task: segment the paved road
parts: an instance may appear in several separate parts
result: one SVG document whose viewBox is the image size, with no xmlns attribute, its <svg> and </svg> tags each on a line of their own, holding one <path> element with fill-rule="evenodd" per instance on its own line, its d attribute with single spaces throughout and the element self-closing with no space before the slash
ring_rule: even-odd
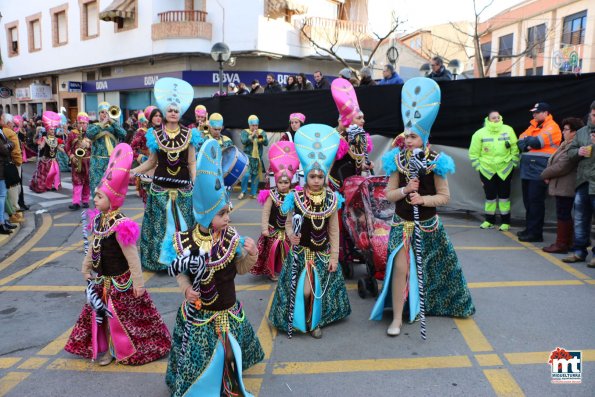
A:
<svg viewBox="0 0 595 397">
<path fill-rule="evenodd" d="M 390 321 L 387 316 L 382 322 L 367 321 L 374 300 L 358 298 L 355 280 L 347 280 L 353 312 L 349 319 L 325 328 L 321 341 L 300 334 L 291 340 L 268 326 L 266 315 L 274 290 L 272 282 L 249 275 L 237 277 L 238 294 L 266 352 L 265 361 L 246 372 L 246 385 L 256 396 L 318 396 L 323 393 L 346 396 L 390 396 L 401 394 L 416 396 L 523 396 L 592 396 L 595 389 L 595 311 L 595 271 L 582 264 L 568 265 L 532 244 L 518 242 L 514 236 L 515 228 L 509 233 L 479 229 L 476 217 L 444 212 L 443 219 L 461 260 L 477 309 L 474 319 L 460 320 L 433 317 L 428 319 L 428 341 L 420 340 L 418 324 L 406 325 L 401 336 L 389 339 L 384 333 Z M 62 347 L 84 303 L 83 284 L 79 270 L 82 257 L 79 213 L 66 210 L 68 203 L 53 200 L 68 200 L 71 191 L 64 190 L 65 197 L 26 196 L 35 209 L 46 208 L 49 212 L 37 215 L 37 224 L 33 228 L 31 212 L 23 234 L 30 230 L 32 234 L 10 252 L 10 244 L 0 250 L 0 392 L 0 396 L 168 396 L 164 381 L 166 359 L 139 367 L 116 365 L 100 367 L 64 352 Z M 549 352 L 557 347 L 582 351 L 583 379 L 581 385 L 552 385 L 548 361 Z M 182 298 L 173 280 L 166 275 L 146 272 L 147 287 L 170 329 Z M 255 200 L 238 201 L 231 220 L 242 234 L 258 237 L 260 213 Z M 141 222 L 143 213 L 141 200 L 131 195 L 123 209 L 126 214 Z M 362 266 L 356 268 L 356 278 L 365 272 Z"/>
</svg>

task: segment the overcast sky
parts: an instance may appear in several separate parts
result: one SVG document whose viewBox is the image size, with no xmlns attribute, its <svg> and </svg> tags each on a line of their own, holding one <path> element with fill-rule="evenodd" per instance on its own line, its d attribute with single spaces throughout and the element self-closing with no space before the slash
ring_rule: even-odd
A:
<svg viewBox="0 0 595 397">
<path fill-rule="evenodd" d="M 399 29 L 400 33 L 411 32 L 425 26 L 429 26 L 444 23 L 451 21 L 473 20 L 474 15 L 473 10 L 473 4 L 472 0 L 369 0 L 369 17 L 374 31 L 379 31 L 386 30 L 390 23 L 390 9 L 396 10 L 399 17 L 408 21 L 403 25 L 403 30 Z M 486 19 L 505 9 L 521 2 L 523 0 L 494 0 L 492 5 L 484 12 Z M 489 3 L 489 0 L 477 0 L 478 8 L 484 6 Z"/>
</svg>

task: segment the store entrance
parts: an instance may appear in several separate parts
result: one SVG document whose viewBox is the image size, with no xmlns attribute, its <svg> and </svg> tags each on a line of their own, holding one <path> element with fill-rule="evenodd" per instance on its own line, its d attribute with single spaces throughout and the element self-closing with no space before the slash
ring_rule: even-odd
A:
<svg viewBox="0 0 595 397">
<path fill-rule="evenodd" d="M 64 99 L 63 101 L 63 105 L 65 108 L 67 112 L 66 116 L 71 121 L 69 122 L 74 123 L 76 120 L 77 115 L 79 111 L 78 102 L 79 101 L 75 98 L 70 98 L 72 99 Z"/>
</svg>

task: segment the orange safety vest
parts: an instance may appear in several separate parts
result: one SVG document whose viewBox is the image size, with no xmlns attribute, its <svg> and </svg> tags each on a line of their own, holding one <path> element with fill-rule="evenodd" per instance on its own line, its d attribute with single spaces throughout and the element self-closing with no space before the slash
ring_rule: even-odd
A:
<svg viewBox="0 0 595 397">
<path fill-rule="evenodd" d="M 541 149 L 533 148 L 528 152 L 534 154 L 541 153 L 551 155 L 555 152 L 561 143 L 562 135 L 560 128 L 553 118 L 551 114 L 546 117 L 544 122 L 539 127 L 535 119 L 531 120 L 530 125 L 520 136 L 519 140 L 528 137 L 536 137 L 541 141 L 542 145 Z"/>
</svg>

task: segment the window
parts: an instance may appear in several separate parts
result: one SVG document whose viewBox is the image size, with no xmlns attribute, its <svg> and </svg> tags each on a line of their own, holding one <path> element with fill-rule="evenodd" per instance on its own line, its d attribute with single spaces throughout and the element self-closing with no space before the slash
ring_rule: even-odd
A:
<svg viewBox="0 0 595 397">
<path fill-rule="evenodd" d="M 52 41 L 54 47 L 62 45 L 67 44 L 68 40 L 68 24 L 67 17 L 68 3 L 60 6 L 52 8 L 49 13 L 52 15 Z"/>
<path fill-rule="evenodd" d="M 5 25 L 7 41 L 8 55 L 10 57 L 19 55 L 19 48 L 18 25 L 18 21 L 14 21 Z"/>
<path fill-rule="evenodd" d="M 41 50 L 41 23 L 40 19 L 36 19 L 29 22 L 29 29 L 28 33 L 29 39 L 29 52 L 32 52 Z"/>
<path fill-rule="evenodd" d="M 121 32 L 137 28 L 138 26 L 138 0 L 129 0 L 125 3 L 125 10 L 130 14 L 131 12 L 132 16 L 127 18 L 119 17 L 115 18 L 115 32 Z"/>
<path fill-rule="evenodd" d="M 94 38 L 99 36 L 99 8 L 97 0 L 79 0 L 80 7 L 81 11 L 80 24 L 81 22 L 81 40 L 85 40 Z"/>
<path fill-rule="evenodd" d="M 498 59 L 499 61 L 512 56 L 513 52 L 513 33 L 506 35 L 499 38 L 499 42 Z"/>
<path fill-rule="evenodd" d="M 568 16 L 564 18 L 561 44 L 562 46 L 569 45 L 573 45 L 584 44 L 585 40 L 585 35 L 587 20 L 587 10 Z"/>
<path fill-rule="evenodd" d="M 533 68 L 526 69 L 526 76 L 542 76 L 543 74 L 543 67 L 537 67 L 535 70 L 535 74 L 533 74 Z"/>
<path fill-rule="evenodd" d="M 501 73 L 497 74 L 497 77 L 511 77 L 511 72 L 503 72 L 505 73 Z"/>
<path fill-rule="evenodd" d="M 91 81 L 96 79 L 96 75 L 95 71 L 90 71 L 86 73 L 86 79 L 87 81 Z"/>
<path fill-rule="evenodd" d="M 535 26 L 529 28 L 527 34 L 527 55 L 533 57 L 539 54 L 544 52 L 545 43 L 546 35 L 546 27 L 545 23 Z"/>
<path fill-rule="evenodd" d="M 492 57 L 492 45 L 491 41 L 481 44 L 481 52 L 484 63 L 485 65 L 489 62 Z"/>
<path fill-rule="evenodd" d="M 109 77 L 111 76 L 111 67 L 103 67 L 101 68 L 100 69 L 100 73 L 102 78 Z"/>
</svg>

